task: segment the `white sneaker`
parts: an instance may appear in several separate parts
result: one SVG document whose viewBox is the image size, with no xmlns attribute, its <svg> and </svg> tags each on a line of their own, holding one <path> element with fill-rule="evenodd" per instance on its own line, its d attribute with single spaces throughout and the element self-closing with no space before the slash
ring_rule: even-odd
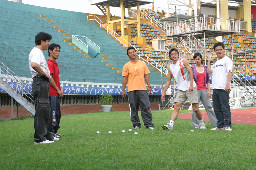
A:
<svg viewBox="0 0 256 170">
<path fill-rule="evenodd" d="M 223 128 L 219 128 L 215 127 L 211 129 L 209 130 L 223 130 Z"/>
<path fill-rule="evenodd" d="M 228 131 L 232 131 L 232 128 L 230 127 L 224 127 L 224 130 Z"/>
<path fill-rule="evenodd" d="M 148 127 L 149 129 L 154 130 L 154 127 Z"/>
<path fill-rule="evenodd" d="M 135 126 L 134 129 L 140 129 L 140 127 L 139 126 Z"/>
<path fill-rule="evenodd" d="M 35 145 L 40 144 L 45 144 L 54 143 L 54 141 L 44 140 L 46 141 L 38 142 L 34 142 Z"/>
<path fill-rule="evenodd" d="M 54 136 L 53 141 L 58 141 L 60 139 L 56 137 L 55 138 Z"/>
<path fill-rule="evenodd" d="M 206 129 L 205 125 L 206 124 L 203 123 L 199 124 L 199 129 Z"/>
<path fill-rule="evenodd" d="M 162 128 L 164 130 L 173 130 L 173 125 L 172 127 L 170 123 L 167 123 L 167 125 L 163 125 Z"/>
</svg>

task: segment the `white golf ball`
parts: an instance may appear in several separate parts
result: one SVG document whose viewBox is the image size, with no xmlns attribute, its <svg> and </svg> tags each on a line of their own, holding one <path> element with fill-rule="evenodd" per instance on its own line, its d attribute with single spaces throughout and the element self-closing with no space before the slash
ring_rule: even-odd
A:
<svg viewBox="0 0 256 170">
<path fill-rule="evenodd" d="M 112 133 L 112 131 L 108 131 L 108 133 Z"/>
<path fill-rule="evenodd" d="M 139 132 L 134 132 L 135 135 L 139 134 L 137 133 Z"/>
<path fill-rule="evenodd" d="M 129 129 L 129 131 L 132 131 L 132 129 Z"/>
<path fill-rule="evenodd" d="M 191 130 L 191 132 L 194 132 L 194 130 Z"/>
<path fill-rule="evenodd" d="M 98 134 L 101 132 L 99 131 L 95 132 Z"/>
<path fill-rule="evenodd" d="M 125 131 L 126 130 L 122 130 L 123 134 Z"/>
</svg>

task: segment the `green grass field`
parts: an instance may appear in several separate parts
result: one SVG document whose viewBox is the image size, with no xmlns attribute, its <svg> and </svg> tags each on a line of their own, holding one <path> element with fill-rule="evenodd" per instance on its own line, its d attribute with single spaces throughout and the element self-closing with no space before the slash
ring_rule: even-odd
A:
<svg viewBox="0 0 256 170">
<path fill-rule="evenodd" d="M 178 119 L 175 124 L 175 129 L 172 131 L 165 131 L 161 129 L 162 125 L 167 123 L 170 119 L 171 111 L 153 111 L 153 121 L 156 129 L 153 131 L 143 127 L 137 131 L 138 135 L 134 134 L 135 130 L 128 132 L 132 125 L 129 118 L 129 112 L 92 113 L 88 114 L 72 115 L 68 115 L 62 116 L 60 133 L 64 135 L 60 140 L 52 144 L 38 145 L 33 145 L 33 118 L 29 118 L 21 120 L 0 120 L 0 169 L 104 169 L 256 169 L 256 126 L 252 125 L 243 125 L 233 124 L 233 131 L 210 131 L 210 124 L 206 121 L 207 130 L 197 130 L 191 132 L 192 127 L 191 120 L 186 120 Z M 111 130 L 113 134 L 107 134 Z M 122 134 L 121 130 L 127 130 Z M 100 134 L 95 133 L 100 130 Z"/>
</svg>

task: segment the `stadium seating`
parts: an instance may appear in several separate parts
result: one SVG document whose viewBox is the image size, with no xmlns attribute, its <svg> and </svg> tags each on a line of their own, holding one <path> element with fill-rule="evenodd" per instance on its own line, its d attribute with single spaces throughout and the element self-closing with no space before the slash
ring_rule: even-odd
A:
<svg viewBox="0 0 256 170">
<path fill-rule="evenodd" d="M 252 34 L 249 33 L 245 31 L 241 31 L 240 33 L 236 34 L 233 35 L 233 46 L 234 44 L 233 50 L 234 48 L 233 54 L 238 53 L 242 51 L 253 49 L 256 49 L 256 44 L 255 46 L 256 41 L 256 37 Z M 255 60 L 256 53 L 255 52 L 253 53 L 247 53 L 246 58 L 243 56 L 238 57 L 234 57 L 234 70 L 237 72 L 245 72 L 250 75 L 256 75 Z M 209 57 L 215 55 L 213 51 L 213 46 L 216 41 L 216 37 L 212 37 L 210 38 L 206 38 L 205 45 Z M 142 13 L 146 13 L 153 18 L 158 21 L 164 17 L 164 13 L 156 12 L 153 11 L 149 9 L 144 9 L 143 8 Z M 225 36 L 223 36 L 223 41 L 225 45 L 225 48 L 229 51 L 231 51 L 232 47 L 232 42 L 230 34 Z M 256 23 L 256 21 L 252 20 L 252 29 L 253 33 L 255 33 Z M 212 16 L 208 16 L 208 23 L 210 23 L 213 21 L 209 18 L 216 18 L 216 16 L 210 15 Z M 203 47 L 204 43 L 203 39 L 198 41 L 200 42 L 199 46 Z M 171 43 L 167 41 L 167 44 L 171 45 Z M 229 55 L 231 55 L 231 52 L 229 52 Z"/>
<path fill-rule="evenodd" d="M 60 44 L 61 48 L 61 53 L 58 61 L 60 69 L 60 81 L 84 82 L 84 81 L 100 83 L 122 83 L 122 77 L 120 73 L 124 64 L 129 61 L 129 59 L 126 54 L 126 49 L 113 38 L 100 28 L 93 22 L 87 20 L 85 13 L 74 12 L 62 10 L 46 8 L 12 2 L 5 0 L 0 0 L 1 4 L 0 11 L 1 16 L 6 16 L 0 18 L 1 25 L 0 26 L 0 53 L 2 62 L 15 71 L 19 76 L 26 77 L 31 77 L 28 67 L 28 55 L 31 49 L 35 46 L 34 42 L 34 38 L 37 33 L 41 31 L 49 33 L 54 37 L 50 42 Z M 94 58 L 90 57 L 73 44 L 71 42 L 71 35 L 84 35 L 95 42 L 101 49 L 101 54 Z M 149 66 L 151 72 L 150 77 L 152 84 L 161 84 L 161 78 L 159 73 Z M 47 60 L 48 55 L 45 50 L 44 54 Z"/>
<path fill-rule="evenodd" d="M 141 35 L 142 37 L 146 37 L 146 42 L 148 45 L 152 45 L 152 40 L 158 38 L 162 37 L 161 36 L 160 32 L 156 29 L 152 27 L 154 26 L 151 26 L 147 23 L 141 23 Z M 134 23 L 131 27 L 132 33 L 131 32 L 132 37 L 138 36 L 137 35 L 137 27 Z"/>
</svg>

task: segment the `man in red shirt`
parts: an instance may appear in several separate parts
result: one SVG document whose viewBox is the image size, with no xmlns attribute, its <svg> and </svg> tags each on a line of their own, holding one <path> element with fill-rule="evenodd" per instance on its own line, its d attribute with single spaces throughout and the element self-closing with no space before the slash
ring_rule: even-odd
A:
<svg viewBox="0 0 256 170">
<path fill-rule="evenodd" d="M 58 129 L 60 128 L 59 124 L 60 124 L 61 113 L 60 108 L 60 104 L 59 97 L 63 97 L 63 92 L 60 86 L 59 75 L 60 74 L 58 65 L 56 61 L 56 59 L 58 59 L 60 51 L 60 45 L 52 43 L 48 48 L 49 59 L 47 61 L 48 66 L 50 71 L 50 75 L 51 75 L 55 83 L 56 84 L 51 84 L 49 92 L 50 103 L 51 107 L 51 120 L 52 120 L 49 126 L 49 132 L 52 132 L 55 137 L 61 137 L 61 135 L 57 133 Z"/>
</svg>

